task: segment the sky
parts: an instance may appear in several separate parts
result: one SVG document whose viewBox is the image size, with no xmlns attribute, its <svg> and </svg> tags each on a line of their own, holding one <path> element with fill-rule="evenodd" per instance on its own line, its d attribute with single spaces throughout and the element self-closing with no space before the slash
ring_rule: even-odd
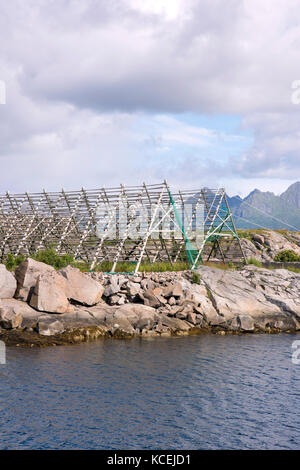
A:
<svg viewBox="0 0 300 470">
<path fill-rule="evenodd" d="M 5 84 L 5 104 L 0 104 L 0 192 L 15 192 L 87 188 L 160 182 L 166 179 L 171 186 L 177 188 L 225 187 L 230 195 L 246 196 L 254 188 L 281 193 L 291 184 L 300 179 L 300 106 L 292 98 L 296 80 L 300 80 L 300 0 L 26 0 L 0 0 L 0 83 Z"/>
</svg>

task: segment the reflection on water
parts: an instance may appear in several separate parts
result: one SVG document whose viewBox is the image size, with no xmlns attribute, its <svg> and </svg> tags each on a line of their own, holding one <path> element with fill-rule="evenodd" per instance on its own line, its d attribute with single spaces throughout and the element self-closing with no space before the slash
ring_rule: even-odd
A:
<svg viewBox="0 0 300 470">
<path fill-rule="evenodd" d="M 300 449 L 300 367 L 291 363 L 291 344 L 297 335 L 277 335 L 218 336 L 206 335 L 195 337 L 129 341 L 105 340 L 83 345 L 26 350 L 17 348 L 7 348 L 7 365 L 0 365 L 0 448 L 37 449 L 171 449 L 216 449 L 231 448 Z"/>
</svg>

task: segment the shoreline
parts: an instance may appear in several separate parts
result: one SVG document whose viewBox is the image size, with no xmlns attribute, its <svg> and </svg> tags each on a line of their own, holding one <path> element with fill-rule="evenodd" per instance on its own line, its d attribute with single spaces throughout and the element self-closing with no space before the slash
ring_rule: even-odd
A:
<svg viewBox="0 0 300 470">
<path fill-rule="evenodd" d="M 58 271 L 48 265 L 28 258 L 19 265 L 14 274 L 8 271 L 1 264 L 0 277 L 0 339 L 9 346 L 32 347 L 41 347 L 92 341 L 101 338 L 126 339 L 137 337 L 148 338 L 210 334 L 220 335 L 258 333 L 274 334 L 283 332 L 294 333 L 300 330 L 300 274 L 283 269 L 269 270 L 251 265 L 245 266 L 238 270 L 234 269 L 223 270 L 203 265 L 196 271 L 140 273 L 134 275 L 118 274 L 111 275 L 99 272 L 83 273 L 69 266 Z"/>
<path fill-rule="evenodd" d="M 141 335 L 111 335 L 97 327 L 83 327 L 83 328 L 67 330 L 63 333 L 50 336 L 41 335 L 36 332 L 10 330 L 0 333 L 0 340 L 4 342 L 7 347 L 34 348 L 41 348 L 71 345 L 94 342 L 101 340 L 127 340 L 154 341 L 161 338 L 178 338 L 196 336 L 205 336 L 209 335 L 226 336 L 264 335 L 269 334 L 275 335 L 284 334 L 290 335 L 299 333 L 299 331 L 283 331 L 276 329 L 269 329 L 269 331 L 263 331 L 256 329 L 251 332 L 246 332 L 218 329 L 191 329 L 188 333 L 179 331 L 165 335 L 151 335 L 147 336 Z"/>
</svg>

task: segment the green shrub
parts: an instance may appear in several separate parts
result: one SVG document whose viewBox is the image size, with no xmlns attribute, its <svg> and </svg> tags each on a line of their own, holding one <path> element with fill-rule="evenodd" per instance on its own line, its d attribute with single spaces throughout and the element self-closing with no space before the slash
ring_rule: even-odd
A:
<svg viewBox="0 0 300 470">
<path fill-rule="evenodd" d="M 192 283 L 199 284 L 200 284 L 200 277 L 199 273 L 195 272 L 193 272 L 192 279 Z"/>
<path fill-rule="evenodd" d="M 276 255 L 274 259 L 275 262 L 296 262 L 300 261 L 300 256 L 292 250 L 283 250 Z"/>
<path fill-rule="evenodd" d="M 250 260 L 249 258 L 247 264 L 254 265 L 257 267 L 262 267 L 262 263 L 258 260 L 256 258 L 252 258 L 251 256 Z"/>
<path fill-rule="evenodd" d="M 32 255 L 32 258 L 36 260 L 47 264 L 52 266 L 56 269 L 60 269 L 66 267 L 66 266 L 74 263 L 74 259 L 72 255 L 67 254 L 61 255 L 57 254 L 54 248 L 51 248 L 43 250 L 37 252 L 36 254 Z"/>
<path fill-rule="evenodd" d="M 16 256 L 11 253 L 10 252 L 7 256 L 5 265 L 7 270 L 11 271 L 15 270 L 15 269 L 21 262 L 25 260 L 25 256 L 22 254 Z"/>
<path fill-rule="evenodd" d="M 233 264 L 235 263 L 229 262 L 228 265 L 229 268 L 235 270 L 237 269 L 237 266 L 235 265 Z"/>
<path fill-rule="evenodd" d="M 238 230 L 238 235 L 240 239 L 245 238 L 251 241 L 252 241 L 252 237 L 251 233 L 244 231 L 242 231 Z"/>
</svg>

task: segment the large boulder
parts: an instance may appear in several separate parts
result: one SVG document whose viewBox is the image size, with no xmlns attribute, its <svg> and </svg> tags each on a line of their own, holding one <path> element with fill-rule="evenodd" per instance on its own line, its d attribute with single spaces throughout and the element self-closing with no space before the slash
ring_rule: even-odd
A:
<svg viewBox="0 0 300 470">
<path fill-rule="evenodd" d="M 21 327 L 22 323 L 22 313 L 23 311 L 22 306 L 18 305 L 20 303 L 24 304 L 14 299 L 0 299 L 0 327 L 7 329 L 11 329 Z"/>
<path fill-rule="evenodd" d="M 192 285 L 190 290 L 191 292 L 191 299 L 195 305 L 194 310 L 203 317 L 205 321 L 209 324 L 215 325 L 217 321 L 220 322 L 221 320 L 214 307 L 211 299 L 209 296 L 210 294 L 206 287 L 202 285 Z"/>
<path fill-rule="evenodd" d="M 300 288 L 300 274 L 283 269 L 270 270 L 248 266 L 239 273 L 249 282 L 252 287 L 254 287 L 256 292 L 263 294 L 268 303 L 275 306 L 283 313 L 286 318 L 292 317 L 298 329 L 300 324 L 300 300 L 299 296 Z"/>
<path fill-rule="evenodd" d="M 131 324 L 126 315 L 126 314 L 117 311 L 110 320 L 107 320 L 107 323 L 112 325 L 112 331 L 113 333 L 118 330 L 124 333 L 125 334 L 132 335 L 136 332 L 134 328 Z"/>
<path fill-rule="evenodd" d="M 89 314 L 99 322 L 101 323 L 105 322 L 107 318 L 111 318 L 117 307 L 115 306 L 110 306 L 104 303 L 101 303 L 101 304 L 91 307 L 85 310 L 89 312 Z"/>
<path fill-rule="evenodd" d="M 90 277 L 79 271 L 79 269 L 68 266 L 60 271 L 60 272 L 67 282 L 67 296 L 68 298 L 81 303 L 85 305 L 91 306 L 97 304 L 101 300 L 104 289 L 102 285 L 98 282 Z"/>
<path fill-rule="evenodd" d="M 79 328 L 85 328 L 97 326 L 102 326 L 105 330 L 105 321 L 109 311 L 112 307 L 104 306 L 104 308 L 98 307 L 74 307 L 74 311 L 65 314 L 43 313 L 39 312 L 38 324 L 41 325 L 51 324 L 58 321 L 64 327 L 64 331 L 67 330 L 71 330 Z M 104 313 L 101 317 L 100 312 Z"/>
<path fill-rule="evenodd" d="M 264 231 L 263 233 L 265 246 L 266 244 L 269 249 L 269 252 L 272 257 L 274 257 L 280 252 L 286 250 L 291 250 L 300 256 L 300 248 L 297 244 L 290 241 L 281 233 L 273 231 Z"/>
<path fill-rule="evenodd" d="M 242 274 L 238 272 L 228 271 L 223 271 L 219 269 L 213 269 L 202 266 L 198 271 L 207 288 L 208 295 L 212 303 L 218 314 L 222 316 L 227 320 L 231 319 L 236 316 L 244 314 L 253 317 L 264 315 L 280 313 L 280 308 L 275 304 L 267 300 L 262 290 L 256 288 L 249 280 L 244 278 Z"/>
<path fill-rule="evenodd" d="M 16 289 L 17 285 L 16 280 L 13 274 L 6 269 L 5 265 L 1 264 L 0 265 L 0 299 L 11 298 L 14 296 Z"/>
<path fill-rule="evenodd" d="M 119 276 L 112 276 L 110 280 L 109 278 L 109 283 L 105 289 L 104 292 L 104 296 L 107 297 L 111 296 L 118 293 L 119 292 L 121 288 L 121 284 L 117 281 L 119 281 Z"/>
<path fill-rule="evenodd" d="M 240 241 L 246 259 L 254 258 L 258 260 L 258 261 L 262 261 L 264 257 L 263 256 L 263 252 L 256 248 L 255 244 L 253 242 L 246 238 L 242 238 Z M 271 259 L 272 258 L 268 259 L 271 260 Z"/>
<path fill-rule="evenodd" d="M 38 276 L 36 284 L 30 300 L 30 305 L 37 310 L 52 313 L 66 313 L 74 311 L 74 307 L 69 302 L 67 295 L 67 282 L 64 276 L 54 270 Z"/>
<path fill-rule="evenodd" d="M 192 327 L 192 325 L 186 321 L 178 318 L 172 318 L 165 315 L 161 315 L 161 324 L 164 326 L 168 327 L 172 333 L 184 332 L 188 332 Z"/>
<path fill-rule="evenodd" d="M 125 305 L 118 307 L 114 315 L 115 319 L 119 314 L 124 315 L 133 327 L 141 330 L 145 328 L 152 328 L 159 318 L 159 315 L 154 308 L 145 305 L 139 304 L 129 303 Z"/>
<path fill-rule="evenodd" d="M 155 289 L 148 289 L 144 292 L 139 294 L 141 299 L 143 300 L 145 305 L 150 307 L 157 308 L 166 303 L 165 299 L 160 295 L 159 294 L 155 294 Z"/>
<path fill-rule="evenodd" d="M 255 233 L 253 233 L 252 236 L 253 241 L 259 244 L 260 245 L 264 245 L 264 241 L 265 241 L 263 236 L 259 234 Z"/>
<path fill-rule="evenodd" d="M 127 284 L 127 292 L 130 298 L 133 299 L 138 295 L 141 289 L 141 287 L 140 283 L 129 281 Z"/>
<path fill-rule="evenodd" d="M 248 315 L 238 315 L 237 317 L 233 318 L 229 324 L 229 327 L 233 329 L 233 330 L 237 330 L 246 332 L 250 332 L 254 330 L 254 320 Z"/>
<path fill-rule="evenodd" d="M 9 314 L 10 318 L 16 318 L 11 324 L 12 328 L 18 327 L 25 328 L 35 327 L 36 323 L 38 319 L 41 314 L 32 308 L 26 303 L 22 301 L 11 298 L 9 299 L 0 299 L 0 317 L 6 322 Z"/>
<path fill-rule="evenodd" d="M 42 274 L 55 271 L 53 267 L 44 263 L 36 261 L 33 259 L 29 258 L 24 261 L 17 267 L 15 271 L 15 275 L 17 280 L 17 290 L 15 296 L 18 300 L 30 301 L 30 298 L 36 284 L 38 276 Z"/>
<path fill-rule="evenodd" d="M 0 312 L 0 327 L 6 329 L 11 329 L 20 327 L 22 323 L 22 318 L 21 314 L 17 314 L 11 311 L 3 311 L 5 312 Z"/>
</svg>

